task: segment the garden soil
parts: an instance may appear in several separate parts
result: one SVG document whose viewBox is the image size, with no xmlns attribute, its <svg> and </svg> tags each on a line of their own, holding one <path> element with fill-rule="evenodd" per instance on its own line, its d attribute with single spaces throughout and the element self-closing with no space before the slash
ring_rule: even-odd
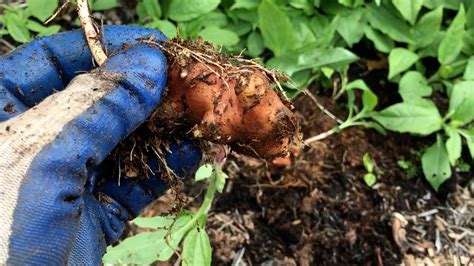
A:
<svg viewBox="0 0 474 266">
<path fill-rule="evenodd" d="M 354 127 L 310 145 L 299 151 L 294 151 L 290 159 L 273 163 L 234 154 L 230 155 L 225 168 L 230 177 L 223 194 L 217 197 L 209 219 L 207 230 L 210 235 L 213 248 L 213 265 L 394 265 L 402 263 L 406 265 L 439 265 L 444 264 L 465 265 L 472 264 L 474 239 L 473 233 L 474 203 L 468 181 L 473 172 L 459 175 L 443 185 L 439 193 L 435 193 L 422 177 L 417 151 L 430 143 L 430 139 L 421 139 L 402 134 L 389 134 L 385 136 L 369 129 Z M 301 94 L 295 101 L 296 111 L 306 138 L 328 130 L 336 125 L 336 121 L 324 114 L 307 95 Z M 361 159 L 365 153 L 369 154 L 375 163 L 378 174 L 378 183 L 370 188 L 364 183 L 363 176 L 366 172 Z M 190 197 L 195 198 L 191 206 L 198 206 L 205 187 L 188 179 L 184 189 Z M 330 111 L 343 118 L 334 102 L 317 90 L 313 90 L 317 100 Z M 160 200 L 143 213 L 147 215 L 154 215 L 163 211 L 164 202 L 172 202 L 172 198 Z M 397 164 L 401 160 L 412 163 L 412 177 Z"/>
</svg>

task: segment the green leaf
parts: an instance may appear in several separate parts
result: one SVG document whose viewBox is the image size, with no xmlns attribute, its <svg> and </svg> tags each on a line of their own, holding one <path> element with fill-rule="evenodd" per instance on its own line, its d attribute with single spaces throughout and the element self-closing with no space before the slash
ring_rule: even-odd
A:
<svg viewBox="0 0 474 266">
<path fill-rule="evenodd" d="M 14 40 L 21 43 L 25 43 L 31 40 L 30 32 L 29 32 L 27 27 L 26 26 L 26 21 L 23 20 L 18 14 L 11 12 L 4 14 L 5 18 L 6 27 L 8 31 L 8 32 Z"/>
<path fill-rule="evenodd" d="M 470 57 L 465 70 L 464 73 L 463 78 L 466 80 L 474 80 L 474 56 L 472 56 Z"/>
<path fill-rule="evenodd" d="M 376 176 L 372 173 L 366 173 L 363 178 L 367 186 L 371 187 L 376 184 L 377 180 Z"/>
<path fill-rule="evenodd" d="M 264 40 L 265 45 L 271 50 L 272 50 L 277 57 L 292 49 L 295 43 L 296 37 L 293 27 L 289 18 L 285 12 L 284 12 L 270 0 L 262 0 L 262 1 L 258 9 L 258 24 Z"/>
<path fill-rule="evenodd" d="M 373 111 L 376 106 L 378 102 L 378 98 L 377 97 L 370 89 L 363 80 L 359 79 L 358 79 L 351 82 L 346 85 L 346 89 L 347 91 L 355 89 L 363 90 L 362 99 L 363 109 L 359 112 L 362 113 L 367 113 Z"/>
<path fill-rule="evenodd" d="M 454 86 L 451 93 L 448 112 L 448 116 L 454 121 L 458 121 L 464 124 L 468 123 L 474 119 L 474 81 L 464 81 L 456 84 Z"/>
<path fill-rule="evenodd" d="M 196 171 L 195 176 L 195 181 L 199 181 L 210 178 L 214 172 L 214 166 L 211 164 L 205 164 L 201 166 L 200 166 L 198 170 Z"/>
<path fill-rule="evenodd" d="M 178 216 L 173 225 L 170 232 L 165 238 L 166 244 L 158 248 L 157 251 L 159 255 L 157 260 L 162 261 L 166 261 L 170 259 L 172 255 L 176 252 L 177 247 L 187 232 L 188 233 L 189 229 L 186 229 L 190 226 L 196 226 L 193 224 L 189 224 L 192 219 L 192 214 L 185 212 Z"/>
<path fill-rule="evenodd" d="M 462 5 L 458 13 L 450 25 L 445 36 L 440 45 L 438 49 L 438 59 L 441 64 L 444 65 L 454 62 L 460 53 L 463 45 L 463 39 L 465 24 L 465 11 Z"/>
<path fill-rule="evenodd" d="M 434 9 L 441 6 L 442 7 L 453 10 L 458 10 L 461 3 L 461 0 L 424 0 L 424 1 L 423 5 L 431 9 Z"/>
<path fill-rule="evenodd" d="M 424 135 L 428 135 L 441 129 L 443 124 L 443 120 L 437 108 L 433 102 L 425 100 L 418 100 L 418 101 L 398 103 L 372 115 L 375 120 L 381 124 L 387 129 L 394 131 L 405 133 L 411 133 Z"/>
<path fill-rule="evenodd" d="M 443 15 L 443 7 L 439 7 L 423 15 L 416 25 L 411 30 L 412 34 L 416 47 L 420 48 L 425 47 L 429 45 L 435 41 L 440 29 L 441 24 Z"/>
<path fill-rule="evenodd" d="M 167 234 L 167 230 L 162 230 L 155 232 L 148 232 L 140 233 L 134 236 L 127 238 L 118 245 L 116 246 L 109 246 L 105 254 L 102 259 L 104 263 L 121 264 L 131 263 L 136 264 L 150 264 L 158 259 L 158 255 L 157 250 L 161 247 L 166 245 L 165 238 Z"/>
<path fill-rule="evenodd" d="M 423 0 L 391 0 L 394 5 L 406 20 L 408 21 L 413 25 L 415 24 L 417 17 L 418 14 L 421 9 L 423 2 Z"/>
<path fill-rule="evenodd" d="M 471 156 L 471 159 L 474 160 L 474 128 L 469 128 L 471 129 L 459 129 L 459 131 L 461 134 L 465 139 Z"/>
<path fill-rule="evenodd" d="M 313 14 L 314 12 L 314 8 L 312 4 L 311 4 L 309 0 L 289 0 L 289 5 L 297 9 L 299 9 L 303 10 L 305 14 L 309 16 Z"/>
<path fill-rule="evenodd" d="M 204 229 L 197 228 L 189 232 L 189 233 L 184 240 L 182 258 L 183 256 L 183 265 L 200 265 L 204 266 L 211 265 L 212 251 L 208 235 Z"/>
<path fill-rule="evenodd" d="M 374 169 L 374 165 L 372 160 L 369 154 L 367 153 L 366 152 L 363 156 L 362 161 L 363 159 L 363 164 L 367 172 L 372 173 Z"/>
<path fill-rule="evenodd" d="M 140 227 L 145 228 L 162 229 L 169 228 L 173 223 L 176 217 L 172 216 L 155 216 L 153 217 L 138 217 L 131 221 L 133 223 Z"/>
<path fill-rule="evenodd" d="M 365 2 L 362 0 L 338 0 L 338 2 L 342 5 L 343 5 L 347 7 L 355 8 L 360 6 Z"/>
<path fill-rule="evenodd" d="M 423 97 L 430 96 L 432 92 L 432 90 L 427 81 L 425 77 L 420 73 L 416 71 L 410 71 L 405 73 L 401 79 L 399 85 L 399 92 L 404 101 L 405 102 L 409 102 Z"/>
<path fill-rule="evenodd" d="M 377 50 L 385 53 L 389 53 L 394 47 L 394 42 L 391 38 L 377 30 L 376 30 L 369 26 L 366 26 L 364 31 L 367 38 L 373 42 Z"/>
<path fill-rule="evenodd" d="M 224 173 L 221 168 L 216 168 L 216 190 L 220 193 L 222 193 L 223 190 L 225 185 L 226 179 L 228 178 L 227 174 Z"/>
<path fill-rule="evenodd" d="M 365 9 L 359 8 L 349 13 L 344 15 L 345 14 L 338 15 L 339 17 L 336 30 L 341 35 L 350 48 L 354 44 L 360 41 L 364 35 L 364 29 L 367 23 L 365 16 L 366 14 Z"/>
<path fill-rule="evenodd" d="M 161 7 L 158 1 L 159 0 L 142 0 L 137 6 L 137 12 L 142 20 L 146 17 L 148 16 L 153 18 L 158 19 L 161 17 L 162 13 Z"/>
<path fill-rule="evenodd" d="M 216 45 L 220 45 L 231 46 L 236 44 L 240 41 L 238 35 L 231 31 L 226 29 L 219 28 L 214 26 L 203 28 L 205 29 L 200 32 L 200 36 L 205 40 L 210 42 Z"/>
<path fill-rule="evenodd" d="M 368 16 L 369 23 L 375 28 L 386 34 L 396 41 L 408 43 L 413 43 L 410 28 L 407 23 L 395 15 L 396 11 L 387 7 L 383 5 L 379 7 L 373 4 L 369 6 L 370 13 Z"/>
<path fill-rule="evenodd" d="M 390 52 L 389 57 L 389 76 L 388 74 L 389 79 L 391 79 L 402 72 L 408 69 L 415 63 L 419 60 L 419 59 L 418 55 L 404 48 L 395 48 Z"/>
<path fill-rule="evenodd" d="M 177 33 L 177 29 L 175 25 L 168 20 L 164 20 L 154 19 L 151 23 L 147 23 L 146 26 L 149 27 L 154 28 L 159 30 L 169 38 L 173 38 L 176 37 Z"/>
<path fill-rule="evenodd" d="M 423 171 L 426 178 L 433 188 L 437 191 L 442 183 L 449 179 L 452 173 L 448 156 L 446 148 L 440 136 L 437 137 L 437 142 L 427 149 L 421 158 Z"/>
<path fill-rule="evenodd" d="M 446 143 L 446 147 L 448 155 L 449 160 L 451 164 L 453 167 L 455 166 L 457 161 L 461 156 L 462 148 L 462 144 L 461 137 L 459 133 L 455 128 L 447 127 L 446 128 L 446 132 L 449 138 L 447 139 Z"/>
<path fill-rule="evenodd" d="M 249 34 L 247 41 L 247 46 L 249 55 L 253 57 L 258 57 L 264 50 L 264 48 L 263 39 L 259 31 L 253 31 L 253 32 Z"/>
<path fill-rule="evenodd" d="M 188 21 L 196 18 L 213 10 L 217 8 L 221 1 L 219 0 L 173 0 L 169 7 L 168 14 L 170 18 L 176 21 Z"/>
<path fill-rule="evenodd" d="M 57 33 L 60 29 L 60 26 L 58 25 L 54 25 L 47 27 L 46 27 L 41 24 L 37 22 L 32 20 L 28 20 L 26 25 L 29 30 L 39 33 L 39 36 L 45 36 Z"/>
<path fill-rule="evenodd" d="M 348 50 L 343 48 L 337 47 L 338 48 L 321 49 L 308 47 L 308 49 L 301 51 L 298 57 L 298 66 L 296 67 L 297 71 L 308 69 L 319 68 L 325 66 L 333 66 L 337 65 L 339 66 L 343 65 L 345 66 L 359 59 L 355 54 Z"/>
<path fill-rule="evenodd" d="M 54 14 L 54 13 L 58 7 L 58 0 L 50 0 L 46 1 L 42 0 L 27 0 L 28 8 L 28 9 L 32 16 L 37 17 L 40 21 L 44 21 Z"/>
<path fill-rule="evenodd" d="M 120 6 L 120 5 L 117 0 L 94 0 L 93 4 L 91 5 L 91 9 L 94 11 L 98 11 L 107 10 Z"/>
<path fill-rule="evenodd" d="M 237 9 L 245 9 L 252 10 L 257 8 L 259 3 L 255 0 L 235 0 L 235 2 L 230 8 L 230 10 Z"/>
<path fill-rule="evenodd" d="M 228 20 L 225 14 L 219 11 L 213 11 L 211 12 L 206 14 L 198 18 L 191 21 L 187 22 L 186 26 L 186 30 L 190 37 L 194 38 L 198 37 L 199 33 L 206 27 L 212 27 L 210 26 L 216 27 L 223 28 L 227 26 L 228 24 Z"/>
</svg>

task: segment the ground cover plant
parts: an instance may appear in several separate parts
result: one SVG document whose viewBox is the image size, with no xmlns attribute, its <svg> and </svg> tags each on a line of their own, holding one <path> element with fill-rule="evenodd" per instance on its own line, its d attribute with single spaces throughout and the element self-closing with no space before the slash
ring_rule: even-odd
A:
<svg viewBox="0 0 474 266">
<path fill-rule="evenodd" d="M 471 176 L 474 151 L 474 4 L 467 0 L 376 0 L 372 1 L 346 0 L 239 0 L 172 1 L 139 0 L 133 7 L 135 17 L 130 23 L 160 29 L 170 38 L 177 37 L 194 40 L 201 38 L 212 43 L 222 52 L 257 59 L 265 66 L 283 71 L 290 79 L 282 85 L 288 97 L 295 99 L 306 93 L 313 97 L 312 101 L 298 101 L 303 105 L 315 104 L 320 107 L 311 110 L 327 118 L 314 118 L 305 107 L 296 108 L 304 115 L 303 124 L 313 120 L 321 124 L 303 127 L 305 142 L 310 148 L 302 157 L 306 160 L 316 160 L 338 155 L 339 150 L 329 151 L 318 143 L 325 142 L 336 145 L 334 140 L 373 148 L 372 144 L 364 141 L 360 144 L 349 135 L 354 132 L 356 137 L 374 140 L 381 146 L 393 148 L 385 151 L 376 150 L 342 153 L 340 159 L 349 161 L 351 166 L 359 164 L 365 168 L 358 174 L 362 187 L 338 176 L 332 181 L 317 181 L 324 189 L 320 192 L 312 185 L 306 188 L 299 179 L 293 182 L 289 170 L 307 172 L 307 177 L 322 169 L 318 167 L 307 169 L 296 161 L 299 157 L 293 153 L 292 162 L 284 164 L 286 171 L 269 170 L 258 163 L 248 170 L 248 162 L 239 157 L 235 158 L 243 174 L 227 169 L 230 175 L 239 176 L 250 191 L 256 186 L 256 192 L 240 192 L 233 196 L 222 196 L 237 201 L 242 197 L 275 204 L 267 198 L 260 199 L 261 186 L 248 181 L 253 176 L 243 170 L 262 173 L 256 176 L 286 176 L 290 181 L 284 182 L 285 189 L 297 188 L 292 200 L 304 203 L 301 213 L 311 213 L 340 230 L 353 220 L 353 213 L 345 214 L 345 206 L 328 215 L 325 209 L 303 209 L 315 203 L 331 206 L 340 206 L 328 199 L 335 193 L 323 190 L 363 191 L 369 187 L 381 194 L 400 193 L 382 187 L 387 184 L 395 186 L 403 181 L 387 180 L 390 176 L 411 178 L 424 176 L 435 192 L 445 193 L 458 183 L 465 187 Z M 197 215 L 192 217 L 187 210 L 169 217 L 139 218 L 134 223 L 140 227 L 166 229 L 138 234 L 115 247 L 104 257 L 112 262 L 147 262 L 170 259 L 181 240 L 184 244 L 180 257 L 184 264 L 195 259 L 209 264 L 211 260 L 208 232 L 214 245 L 218 245 L 216 232 L 206 226 L 210 204 L 207 197 Z M 4 25 L 0 33 L 20 43 L 29 41 L 36 31 L 39 35 L 50 34 L 59 30 L 60 17 L 46 25 L 41 23 L 51 16 L 59 5 L 58 1 L 45 1 L 54 6 L 47 14 L 34 14 L 34 0 L 24 4 L 6 6 L 0 21 Z M 415 247 L 393 238 L 396 243 L 380 242 L 370 245 L 386 245 L 383 250 L 362 250 L 368 254 L 376 254 L 375 259 L 355 253 L 353 260 L 346 261 L 323 255 L 318 256 L 324 263 L 337 262 L 380 262 L 380 256 L 389 261 L 400 261 L 401 257 L 393 254 L 396 245 L 402 254 Z M 383 235 L 384 229 L 353 226 L 354 232 L 350 230 L 337 243 L 342 246 L 351 241 L 357 242 L 371 230 Z M 204 174 L 202 169 L 196 176 L 197 181 L 209 176 L 209 192 L 220 176 L 219 186 L 223 186 L 221 166 L 217 165 L 202 168 L 215 170 Z M 403 183 L 402 187 L 411 207 L 427 192 L 417 184 L 418 192 L 410 188 L 410 183 Z M 96 10 L 107 13 L 129 8 L 129 3 L 113 1 L 94 1 L 93 8 L 100 2 L 105 6 Z M 281 224 L 288 232 L 284 233 L 285 244 L 296 242 L 307 248 L 303 235 L 311 233 L 295 233 L 285 224 Z M 408 133 L 412 149 L 401 156 L 382 154 L 403 150 L 392 146 L 407 139 L 405 134 L 398 135 L 391 132 Z M 355 194 L 349 197 L 353 202 L 381 200 Z M 150 242 L 153 238 L 151 250 L 131 249 L 138 243 Z M 220 247 L 213 256 L 222 262 L 224 248 Z M 368 223 L 391 218 L 379 218 L 377 210 L 370 210 L 375 218 Z M 310 223 L 316 232 L 324 230 L 301 217 L 300 223 Z M 400 203 L 384 194 L 392 206 L 399 208 Z M 296 253 L 296 249 L 274 246 L 274 250 L 284 250 Z M 311 191 L 302 196 L 298 189 L 303 187 Z M 328 248 L 313 245 L 314 252 Z M 31 27 L 35 23 L 48 30 L 41 30 Z M 324 156 L 313 149 L 320 149 L 329 154 Z M 342 176 L 355 173 L 342 169 Z M 224 208 L 239 208 L 238 202 Z M 270 182 L 269 186 L 273 189 L 281 185 Z M 262 262 L 256 253 L 251 260 Z M 285 193 L 271 192 L 281 197 L 285 197 Z M 323 238 L 327 235 L 314 233 L 316 237 Z M 282 205 L 290 208 L 291 204 L 283 201 Z M 222 203 L 217 202 L 217 209 L 222 208 Z M 250 214 L 257 210 L 249 206 Z M 385 163 L 387 156 L 393 163 Z M 156 253 L 163 248 L 165 253 Z M 123 261 L 124 256 L 132 260 Z"/>
</svg>

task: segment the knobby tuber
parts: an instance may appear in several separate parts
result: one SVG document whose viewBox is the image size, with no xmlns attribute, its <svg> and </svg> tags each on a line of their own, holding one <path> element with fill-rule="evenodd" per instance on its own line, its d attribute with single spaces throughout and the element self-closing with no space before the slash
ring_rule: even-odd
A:
<svg viewBox="0 0 474 266">
<path fill-rule="evenodd" d="M 225 57 L 215 52 L 212 46 L 201 41 L 194 42 L 174 39 L 159 45 L 167 54 L 169 66 L 167 95 L 151 120 L 163 126 L 163 122 L 174 125 L 179 124 L 187 125 L 194 137 L 200 138 L 219 144 L 228 144 L 235 151 L 256 157 L 271 158 L 287 155 L 289 146 L 298 129 L 296 120 L 293 114 L 273 89 L 266 69 L 249 60 L 243 60 L 239 57 Z"/>
</svg>

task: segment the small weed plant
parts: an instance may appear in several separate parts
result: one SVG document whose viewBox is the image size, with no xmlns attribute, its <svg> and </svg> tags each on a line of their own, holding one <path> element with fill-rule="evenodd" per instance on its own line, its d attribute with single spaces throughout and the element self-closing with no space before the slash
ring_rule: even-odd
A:
<svg viewBox="0 0 474 266">
<path fill-rule="evenodd" d="M 203 202 L 198 211 L 194 212 L 186 210 L 178 214 L 173 214 L 165 216 L 158 216 L 147 218 L 143 217 L 139 217 L 132 221 L 136 225 L 143 228 L 153 229 L 155 231 L 149 232 L 144 232 L 128 238 L 115 247 L 109 247 L 103 258 L 104 263 L 111 263 L 115 264 L 119 263 L 150 264 L 156 261 L 166 261 L 170 259 L 172 255 L 179 254 L 182 265 L 210 265 L 211 261 L 212 250 L 206 230 L 206 224 L 209 212 L 216 192 L 222 193 L 227 175 L 223 172 L 221 164 L 205 164 L 200 167 L 196 173 L 195 177 L 195 181 L 208 180 L 208 187 Z M 181 252 L 178 254 L 178 248 L 182 242 Z"/>
</svg>

